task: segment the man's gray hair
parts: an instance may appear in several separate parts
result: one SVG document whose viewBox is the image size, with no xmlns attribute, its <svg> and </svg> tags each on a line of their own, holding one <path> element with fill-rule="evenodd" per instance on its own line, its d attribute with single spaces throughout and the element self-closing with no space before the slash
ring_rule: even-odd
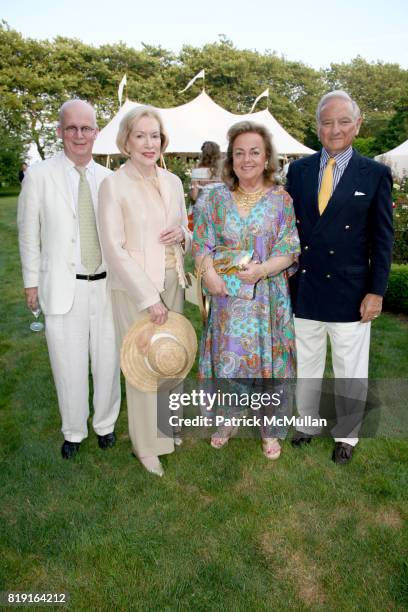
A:
<svg viewBox="0 0 408 612">
<path fill-rule="evenodd" d="M 320 100 L 317 107 L 316 114 L 316 120 L 318 125 L 320 123 L 320 119 L 321 113 L 324 107 L 333 99 L 342 99 L 350 102 L 352 107 L 354 120 L 356 120 L 361 117 L 360 109 L 357 103 L 352 99 L 348 93 L 343 90 L 334 90 L 324 95 Z"/>
<path fill-rule="evenodd" d="M 91 127 L 97 127 L 96 118 L 96 113 L 94 108 L 88 101 L 80 99 L 70 99 L 63 103 L 59 110 L 58 119 L 58 126 L 62 128 L 64 116 L 65 111 L 71 106 L 79 102 L 87 106 L 91 111 L 93 115 L 93 120 L 94 126 Z"/>
</svg>

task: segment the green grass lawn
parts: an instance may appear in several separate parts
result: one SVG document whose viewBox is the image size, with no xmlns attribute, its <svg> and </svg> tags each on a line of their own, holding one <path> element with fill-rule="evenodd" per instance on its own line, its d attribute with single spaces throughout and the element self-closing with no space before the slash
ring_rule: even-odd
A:
<svg viewBox="0 0 408 612">
<path fill-rule="evenodd" d="M 145 472 L 131 455 L 124 404 L 117 426 L 118 444 L 111 450 L 102 453 L 92 431 L 74 461 L 63 461 L 60 456 L 61 437 L 57 403 L 43 334 L 34 334 L 27 329 L 32 317 L 25 309 L 16 241 L 15 198 L 0 198 L 0 221 L 2 294 L 0 324 L 1 341 L 0 454 L 1 466 L 0 591 L 68 592 L 70 610 L 141 610 L 146 611 L 189 610 L 264 611 L 285 610 L 406 610 L 408 606 L 407 511 L 408 440 L 404 439 L 362 439 L 349 466 L 337 466 L 330 461 L 332 442 L 328 439 L 315 440 L 306 450 L 294 450 L 286 440 L 280 461 L 268 462 L 262 455 L 258 440 L 236 439 L 219 452 L 211 449 L 207 441 L 189 437 L 181 448 L 163 459 L 166 473 L 162 480 Z M 373 326 L 371 377 L 408 378 L 407 321 L 386 313 Z M 186 313 L 198 322 L 196 310 L 189 306 Z"/>
</svg>

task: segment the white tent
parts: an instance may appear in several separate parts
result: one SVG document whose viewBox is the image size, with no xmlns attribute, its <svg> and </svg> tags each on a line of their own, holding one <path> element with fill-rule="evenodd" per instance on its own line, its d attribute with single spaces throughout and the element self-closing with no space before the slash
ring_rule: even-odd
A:
<svg viewBox="0 0 408 612">
<path fill-rule="evenodd" d="M 192 101 L 177 107 L 164 109 L 158 108 L 169 136 L 169 145 L 167 149 L 168 153 L 190 154 L 194 155 L 200 152 L 202 143 L 207 140 L 216 141 L 220 146 L 222 151 L 226 151 L 227 145 L 226 135 L 230 126 L 239 121 L 248 119 L 265 125 L 273 135 L 275 145 L 279 154 L 284 155 L 307 155 L 314 152 L 291 136 L 274 118 L 268 110 L 242 115 L 237 115 L 229 112 L 214 102 L 204 91 L 203 92 Z M 116 137 L 121 119 L 130 109 L 141 104 L 127 100 L 118 112 L 99 134 L 92 151 L 96 155 L 112 155 L 119 154 L 116 144 Z"/>
<path fill-rule="evenodd" d="M 392 172 L 395 177 L 402 178 L 408 175 L 408 139 L 405 142 L 393 149 L 381 155 L 376 156 L 375 159 L 389 166 Z"/>
</svg>

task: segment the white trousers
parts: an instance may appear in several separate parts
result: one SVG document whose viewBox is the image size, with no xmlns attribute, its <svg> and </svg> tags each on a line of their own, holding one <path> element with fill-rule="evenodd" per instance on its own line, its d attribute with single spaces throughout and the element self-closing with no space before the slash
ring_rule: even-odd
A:
<svg viewBox="0 0 408 612">
<path fill-rule="evenodd" d="M 70 311 L 62 315 L 49 315 L 45 316 L 46 336 L 52 370 L 57 391 L 59 407 L 62 420 L 62 430 L 65 440 L 72 442 L 80 442 L 87 437 L 87 422 L 89 415 L 89 361 L 90 359 L 93 382 L 93 402 L 94 412 L 92 424 L 97 435 L 105 435 L 113 431 L 119 413 L 121 396 L 120 388 L 119 358 L 116 343 L 110 296 L 106 290 L 106 279 L 92 281 L 76 280 L 74 301 Z"/>
<path fill-rule="evenodd" d="M 319 409 L 322 381 L 325 369 L 327 346 L 327 335 L 330 339 L 333 369 L 336 380 L 336 402 L 337 424 L 332 431 L 336 442 L 345 442 L 355 447 L 358 441 L 358 431 L 361 424 L 367 393 L 370 337 L 371 323 L 350 322 L 342 323 L 330 323 L 294 317 L 295 327 L 297 355 L 297 370 L 298 380 L 296 392 L 297 407 L 300 418 L 309 415 L 313 418 L 319 418 Z M 344 410 L 344 399 L 349 408 L 352 401 L 356 407 L 353 415 L 358 423 L 347 437 L 336 437 L 336 429 L 344 432 L 344 419 L 351 422 L 349 409 Z M 298 430 L 311 435 L 319 433 L 320 429 L 304 426 Z M 353 385 L 352 379 L 358 379 Z"/>
</svg>

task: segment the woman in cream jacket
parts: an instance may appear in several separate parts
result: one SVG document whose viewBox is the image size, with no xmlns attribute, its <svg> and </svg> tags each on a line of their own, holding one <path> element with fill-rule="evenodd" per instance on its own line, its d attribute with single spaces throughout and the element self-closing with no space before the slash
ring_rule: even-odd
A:
<svg viewBox="0 0 408 612">
<path fill-rule="evenodd" d="M 182 312 L 186 282 L 183 267 L 183 256 L 190 247 L 191 237 L 189 231 L 182 183 L 177 176 L 157 166 L 157 161 L 169 142 L 159 115 L 152 107 L 144 106 L 130 110 L 122 119 L 117 138 L 117 145 L 122 154 L 128 157 L 127 162 L 103 182 L 99 192 L 99 226 L 102 247 L 108 266 L 117 339 L 120 345 L 130 326 L 145 313 L 149 313 L 151 321 L 160 325 L 166 321 L 168 310 Z M 157 397 L 155 393 L 143 393 L 126 383 L 129 429 L 133 451 L 147 470 L 158 475 L 164 475 L 158 455 L 174 452 L 174 440 L 165 437 L 157 438 Z"/>
</svg>

